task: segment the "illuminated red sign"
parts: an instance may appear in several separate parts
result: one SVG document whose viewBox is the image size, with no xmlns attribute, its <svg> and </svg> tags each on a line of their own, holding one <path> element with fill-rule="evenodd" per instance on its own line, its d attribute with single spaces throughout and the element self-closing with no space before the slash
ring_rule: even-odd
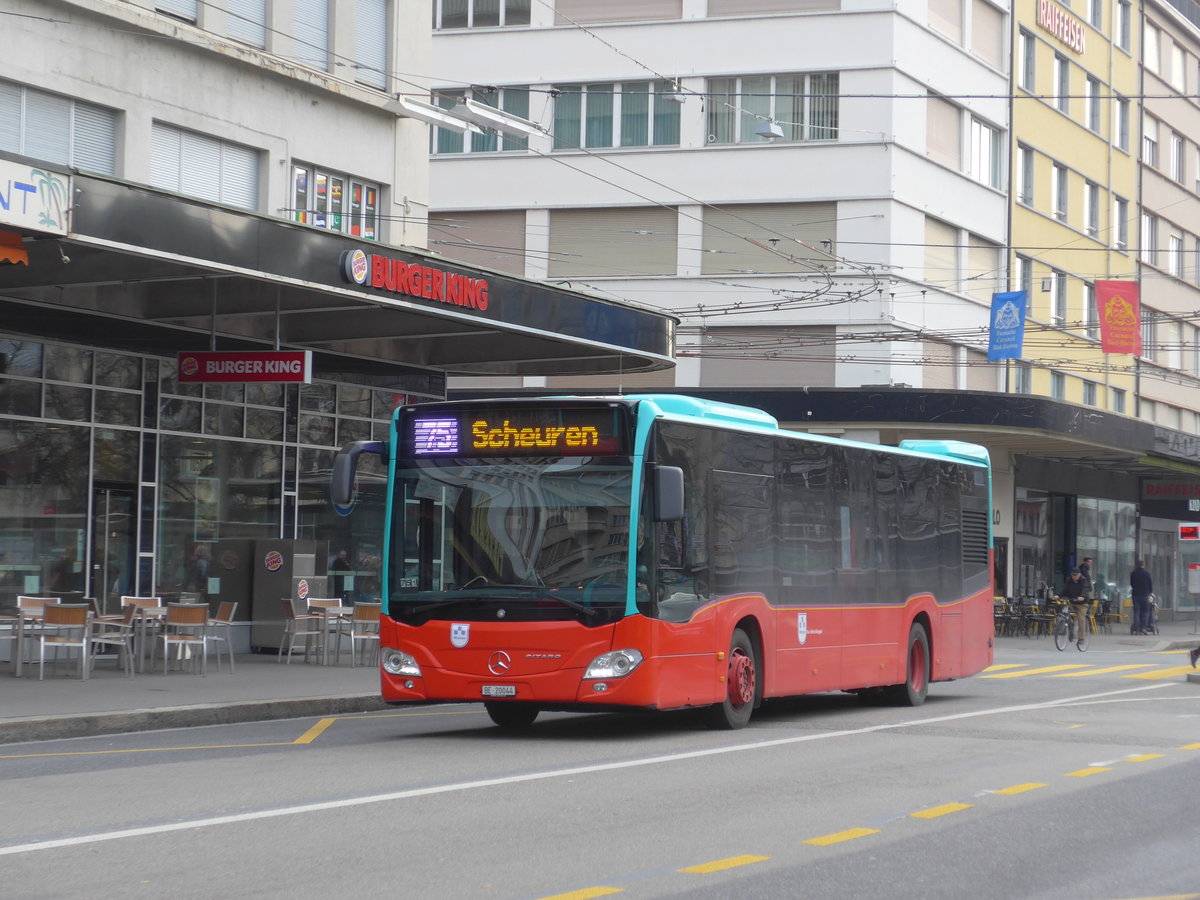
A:
<svg viewBox="0 0 1200 900">
<path fill-rule="evenodd" d="M 178 380 L 182 383 L 224 382 L 257 383 L 310 383 L 312 374 L 311 351 L 220 352 L 216 351 L 180 352 L 177 357 Z"/>
<path fill-rule="evenodd" d="M 1184 541 L 1195 541 L 1200 540 L 1200 524 L 1194 523 L 1179 523 L 1179 540 Z"/>
<path fill-rule="evenodd" d="M 361 248 L 343 253 L 340 266 L 343 279 L 349 283 L 367 286 L 393 294 L 427 299 L 470 310 L 487 311 L 489 301 L 487 280 L 447 271 L 434 267 L 405 261 L 377 254 L 367 254 Z"/>
</svg>

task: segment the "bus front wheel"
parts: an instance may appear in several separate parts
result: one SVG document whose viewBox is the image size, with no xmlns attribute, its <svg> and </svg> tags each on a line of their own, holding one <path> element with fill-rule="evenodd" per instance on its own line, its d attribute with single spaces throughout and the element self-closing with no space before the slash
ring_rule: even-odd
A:
<svg viewBox="0 0 1200 900">
<path fill-rule="evenodd" d="M 505 730 L 523 730 L 532 726 L 540 711 L 537 707 L 519 703 L 499 702 L 485 702 L 485 708 L 489 716 L 496 725 Z"/>
<path fill-rule="evenodd" d="M 725 683 L 725 695 L 722 701 L 709 708 L 709 722 L 712 727 L 724 729 L 740 729 L 748 723 L 752 714 L 758 690 L 758 669 L 754 646 L 747 634 L 740 628 L 734 630 L 729 649 Z"/>
<path fill-rule="evenodd" d="M 919 707 L 927 697 L 931 667 L 928 636 L 923 625 L 914 623 L 911 628 L 907 643 L 907 650 L 904 660 L 905 681 L 901 684 L 894 685 L 887 690 L 888 699 L 898 705 Z"/>
</svg>

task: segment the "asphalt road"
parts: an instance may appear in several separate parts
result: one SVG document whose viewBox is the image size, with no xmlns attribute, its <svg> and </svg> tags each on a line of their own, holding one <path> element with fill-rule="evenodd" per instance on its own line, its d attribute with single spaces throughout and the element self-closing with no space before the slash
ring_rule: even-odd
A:
<svg viewBox="0 0 1200 900">
<path fill-rule="evenodd" d="M 1200 898 L 1197 812 L 1200 801 L 1200 685 L 1186 682 L 1186 653 L 1055 651 L 1047 641 L 1003 652 L 987 675 L 932 687 L 928 703 L 916 709 L 864 705 L 849 695 L 823 695 L 765 705 L 745 731 L 709 732 L 692 715 L 604 716 L 545 714 L 527 735 L 500 733 L 478 705 L 399 709 L 389 713 L 100 737 L 0 747 L 0 882 L 5 896 L 24 898 L 102 895 L 320 897 L 380 891 L 409 898 L 690 897 L 935 898 Z"/>
</svg>

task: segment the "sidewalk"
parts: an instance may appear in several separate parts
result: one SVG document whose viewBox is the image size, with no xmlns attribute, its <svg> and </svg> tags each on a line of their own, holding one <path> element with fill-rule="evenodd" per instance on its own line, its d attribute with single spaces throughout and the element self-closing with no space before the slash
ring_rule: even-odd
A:
<svg viewBox="0 0 1200 900">
<path fill-rule="evenodd" d="M 10 663 L 0 663 L 0 744 L 114 733 L 299 717 L 336 715 L 385 708 L 379 698 L 379 675 L 376 665 L 351 668 L 344 659 L 341 665 L 324 666 L 303 662 L 299 653 L 290 664 L 278 662 L 275 653 L 255 654 L 237 654 L 234 675 L 224 659 L 219 672 L 210 656 L 208 674 L 203 677 L 187 672 L 142 672 L 126 678 L 114 659 L 99 659 L 88 681 L 80 681 L 77 668 L 64 661 L 56 671 L 48 663 L 44 681 L 38 681 L 36 665 L 26 665 L 22 678 L 12 677 Z"/>
<path fill-rule="evenodd" d="M 9 664 L 0 662 L 0 744 L 159 729 L 301 717 L 320 717 L 381 709 L 377 667 L 320 666 L 295 657 L 290 664 L 278 663 L 274 653 L 237 655 L 235 675 L 212 664 L 206 677 L 183 672 L 146 672 L 124 677 L 114 659 L 100 659 L 88 682 L 81 681 L 65 662 L 57 672 L 48 666 L 44 682 L 37 679 L 37 666 L 27 667 L 23 678 L 13 678 Z M 1160 624 L 1159 636 L 1135 636 L 1118 631 L 1092 636 L 1091 651 L 1126 652 L 1188 649 L 1200 645 L 1200 635 L 1192 633 L 1192 620 Z M 996 650 L 1013 651 L 1053 648 L 1051 637 L 998 637 Z"/>
</svg>

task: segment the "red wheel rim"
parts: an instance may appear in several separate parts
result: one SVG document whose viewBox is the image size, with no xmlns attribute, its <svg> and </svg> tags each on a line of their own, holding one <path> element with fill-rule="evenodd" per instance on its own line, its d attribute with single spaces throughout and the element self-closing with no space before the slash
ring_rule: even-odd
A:
<svg viewBox="0 0 1200 900">
<path fill-rule="evenodd" d="M 746 654 L 742 648 L 738 647 L 731 650 L 728 673 L 728 698 L 732 708 L 739 709 L 752 702 L 754 698 L 756 681 L 753 661 L 751 657 Z"/>
<path fill-rule="evenodd" d="M 909 683 L 914 691 L 919 692 L 924 689 L 927 657 L 925 647 L 921 641 L 917 640 L 911 644 L 909 658 Z"/>
</svg>

